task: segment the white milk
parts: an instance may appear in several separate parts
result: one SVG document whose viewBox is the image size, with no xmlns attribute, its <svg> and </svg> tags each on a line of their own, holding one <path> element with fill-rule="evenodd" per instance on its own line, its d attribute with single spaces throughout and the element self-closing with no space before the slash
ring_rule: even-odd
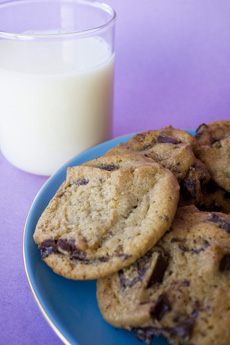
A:
<svg viewBox="0 0 230 345">
<path fill-rule="evenodd" d="M 94 37 L 76 40 L 45 42 L 12 41 L 0 40 L 0 136 L 1 150 L 8 160 L 19 168 L 29 172 L 44 175 L 50 175 L 71 158 L 92 146 L 111 137 L 113 98 L 113 81 L 114 59 L 109 46 L 103 39 Z"/>
</svg>

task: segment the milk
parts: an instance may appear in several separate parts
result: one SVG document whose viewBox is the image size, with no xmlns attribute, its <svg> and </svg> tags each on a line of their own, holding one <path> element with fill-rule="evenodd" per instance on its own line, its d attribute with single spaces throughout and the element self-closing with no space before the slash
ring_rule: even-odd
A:
<svg viewBox="0 0 230 345">
<path fill-rule="evenodd" d="M 95 37 L 78 40 L 55 41 L 49 42 L 14 41 L 0 40 L 0 136 L 1 150 L 8 160 L 22 170 L 41 175 L 50 175 L 66 162 L 83 151 L 111 137 L 113 98 L 113 85 L 114 57 L 109 46 L 102 38 Z"/>
</svg>

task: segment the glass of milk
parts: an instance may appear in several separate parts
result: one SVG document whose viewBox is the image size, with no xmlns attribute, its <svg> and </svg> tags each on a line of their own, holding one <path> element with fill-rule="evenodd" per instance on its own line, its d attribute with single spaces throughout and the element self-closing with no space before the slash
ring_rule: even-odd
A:
<svg viewBox="0 0 230 345">
<path fill-rule="evenodd" d="M 70 159 L 87 149 L 101 142 L 111 138 L 113 105 L 114 53 L 114 31 L 116 15 L 111 7 L 103 3 L 81 0 L 11 0 L 0 4 L 0 146 L 3 154 L 12 164 L 21 169 L 28 172 L 41 175 L 50 175 Z"/>
</svg>

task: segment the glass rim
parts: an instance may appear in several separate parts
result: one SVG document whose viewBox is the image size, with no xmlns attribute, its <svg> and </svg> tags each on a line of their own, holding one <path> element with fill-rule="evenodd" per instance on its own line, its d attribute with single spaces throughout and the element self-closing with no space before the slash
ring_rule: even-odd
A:
<svg viewBox="0 0 230 345">
<path fill-rule="evenodd" d="M 61 3 L 61 2 L 65 3 L 66 2 L 79 4 L 88 6 L 100 9 L 107 13 L 111 15 L 111 18 L 105 23 L 101 25 L 92 28 L 76 31 L 60 33 L 32 33 L 34 34 L 26 33 L 19 33 L 4 31 L 0 29 L 0 38 L 15 40 L 55 40 L 77 38 L 91 36 L 95 34 L 100 33 L 106 30 L 114 25 L 117 17 L 115 10 L 109 5 L 105 3 L 96 2 L 98 1 L 93 2 L 86 0 L 48 0 L 49 2 L 57 2 Z M 35 2 L 47 3 L 47 0 L 7 0 L 1 3 L 0 4 L 0 9 L 8 7 L 15 5 L 19 5 L 22 3 L 37 3 Z"/>
</svg>

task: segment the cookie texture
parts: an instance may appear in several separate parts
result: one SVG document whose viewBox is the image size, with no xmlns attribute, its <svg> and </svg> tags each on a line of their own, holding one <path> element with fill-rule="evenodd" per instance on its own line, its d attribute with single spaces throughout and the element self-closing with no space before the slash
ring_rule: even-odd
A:
<svg viewBox="0 0 230 345">
<path fill-rule="evenodd" d="M 100 166 L 94 167 L 95 162 L 91 162 L 91 166 L 68 167 L 66 180 L 61 186 L 41 216 L 35 229 L 34 238 L 40 249 L 42 257 L 47 264 L 57 273 L 67 278 L 74 279 L 95 279 L 105 276 L 133 263 L 136 259 L 144 255 L 162 236 L 172 223 L 176 211 L 179 195 L 179 186 L 177 180 L 171 172 L 151 160 L 130 155 L 123 157 L 110 157 L 105 160 L 101 157 Z"/>
<path fill-rule="evenodd" d="M 140 133 L 134 136 L 125 144 L 121 144 L 107 152 L 107 154 L 113 154 L 130 152 L 150 158 L 159 163 L 173 172 L 179 181 L 186 177 L 190 167 L 195 164 L 195 156 L 193 152 L 197 146 L 196 138 L 186 131 L 169 126 L 158 130 L 152 130 Z"/>
<path fill-rule="evenodd" d="M 230 193 L 230 121 L 226 120 L 222 120 L 200 125 L 196 131 L 196 138 L 199 145 L 195 151 L 197 156 L 206 166 L 210 174 L 213 181 L 214 181 L 221 187 Z"/>
<path fill-rule="evenodd" d="M 150 344 L 154 336 L 165 336 L 172 345 L 208 345 L 212 344 L 225 345 L 230 345 L 230 216 L 222 213 L 201 212 L 194 206 L 190 205 L 179 208 L 171 228 L 153 248 L 144 256 L 128 267 L 120 270 L 114 274 L 98 280 L 97 285 L 97 294 L 98 304 L 104 318 L 112 325 L 134 331 L 138 339 Z"/>
</svg>

